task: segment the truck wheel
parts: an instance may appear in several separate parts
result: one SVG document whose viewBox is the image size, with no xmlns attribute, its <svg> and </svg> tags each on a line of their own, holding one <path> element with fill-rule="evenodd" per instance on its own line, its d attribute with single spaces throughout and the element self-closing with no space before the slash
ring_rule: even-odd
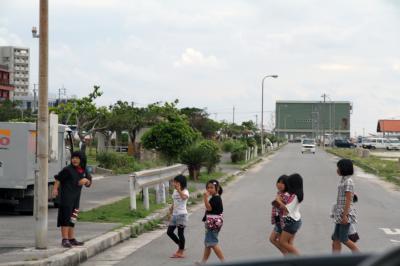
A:
<svg viewBox="0 0 400 266">
<path fill-rule="evenodd" d="M 26 197 L 20 200 L 19 199 L 19 203 L 14 210 L 22 214 L 27 215 L 33 215 L 34 203 L 34 198 L 32 197 Z"/>
<path fill-rule="evenodd" d="M 55 208 L 59 208 L 60 203 L 60 199 L 58 195 L 57 197 L 53 199 L 53 207 Z"/>
</svg>

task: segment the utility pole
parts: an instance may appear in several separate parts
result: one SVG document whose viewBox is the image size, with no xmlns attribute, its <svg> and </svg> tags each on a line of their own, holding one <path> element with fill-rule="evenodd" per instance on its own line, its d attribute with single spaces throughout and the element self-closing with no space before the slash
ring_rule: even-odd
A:
<svg viewBox="0 0 400 266">
<path fill-rule="evenodd" d="M 34 96 L 33 110 L 34 112 L 36 111 L 38 106 L 37 105 L 37 92 L 36 85 L 38 84 L 33 84 L 34 88 L 33 90 Z"/>
<path fill-rule="evenodd" d="M 234 125 L 235 121 L 235 106 L 233 106 L 233 122 L 232 122 Z"/>
<path fill-rule="evenodd" d="M 325 93 L 320 97 L 323 97 L 323 101 L 322 116 L 323 117 L 322 122 L 322 146 L 324 150 L 325 148 L 325 107 L 326 99 L 327 95 Z"/>
<path fill-rule="evenodd" d="M 255 118 L 255 125 L 257 129 L 258 126 L 258 116 L 256 113 Z"/>
<path fill-rule="evenodd" d="M 47 249 L 48 212 L 48 142 L 49 144 L 48 127 L 48 0 L 40 0 L 40 4 L 39 47 L 39 102 L 38 125 L 38 150 L 39 172 L 35 177 L 34 194 L 34 200 L 35 234 L 35 247 L 38 249 Z"/>
</svg>

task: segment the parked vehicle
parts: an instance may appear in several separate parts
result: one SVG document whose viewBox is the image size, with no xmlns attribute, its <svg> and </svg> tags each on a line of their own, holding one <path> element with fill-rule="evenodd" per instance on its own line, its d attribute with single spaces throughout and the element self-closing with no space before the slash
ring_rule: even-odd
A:
<svg viewBox="0 0 400 266">
<path fill-rule="evenodd" d="M 350 140 L 344 139 L 335 139 L 333 144 L 335 147 L 342 148 L 355 148 L 356 146 L 356 145 L 349 141 Z"/>
<path fill-rule="evenodd" d="M 366 140 L 362 145 L 363 148 L 372 149 L 386 149 L 389 142 L 386 138 L 370 138 Z"/>
<path fill-rule="evenodd" d="M 302 141 L 301 152 L 302 154 L 306 152 L 309 152 L 315 154 L 316 150 L 316 145 L 315 140 L 311 139 L 303 139 Z"/>
<path fill-rule="evenodd" d="M 386 148 L 388 150 L 400 150 L 400 140 L 396 138 L 392 138 L 394 139 L 386 139 L 388 140 Z"/>
<path fill-rule="evenodd" d="M 0 203 L 13 205 L 17 211 L 28 213 L 33 213 L 34 188 L 35 178 L 38 172 L 37 147 L 37 133 L 35 123 L 15 122 L 0 122 Z M 66 126 L 57 124 L 57 117 L 54 123 L 50 123 L 49 146 L 49 167 L 48 171 L 49 177 L 48 184 L 50 192 L 54 183 L 54 175 L 69 163 L 70 159 L 70 152 L 72 149 L 72 135 Z M 49 193 L 49 201 L 54 201 L 51 197 Z"/>
</svg>

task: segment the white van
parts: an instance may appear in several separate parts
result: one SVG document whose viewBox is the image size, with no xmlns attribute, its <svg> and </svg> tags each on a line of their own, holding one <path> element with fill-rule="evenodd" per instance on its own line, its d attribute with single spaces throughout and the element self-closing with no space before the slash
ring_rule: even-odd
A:
<svg viewBox="0 0 400 266">
<path fill-rule="evenodd" d="M 316 150 L 316 144 L 314 139 L 303 139 L 302 141 L 301 152 L 302 154 L 306 152 L 309 152 L 315 154 Z"/>
<path fill-rule="evenodd" d="M 388 139 L 382 138 L 369 138 L 367 143 L 363 144 L 364 149 L 365 148 L 374 149 L 386 149 L 388 145 L 389 141 Z"/>
<path fill-rule="evenodd" d="M 388 139 L 388 142 L 386 148 L 388 150 L 400 150 L 400 140 L 396 138 L 392 138 Z"/>
</svg>

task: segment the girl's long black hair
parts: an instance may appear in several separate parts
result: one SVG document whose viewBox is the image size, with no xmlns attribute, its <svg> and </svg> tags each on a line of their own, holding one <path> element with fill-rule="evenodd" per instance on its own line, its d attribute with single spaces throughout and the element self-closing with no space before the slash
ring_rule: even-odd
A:
<svg viewBox="0 0 400 266">
<path fill-rule="evenodd" d="M 187 180 L 185 176 L 183 175 L 177 175 L 179 176 L 175 176 L 174 181 L 178 182 L 178 184 L 179 182 L 182 190 L 186 188 L 187 186 Z"/>
<path fill-rule="evenodd" d="M 223 191 L 223 190 L 218 180 L 212 179 L 213 180 L 209 180 L 206 184 L 206 189 L 210 183 L 211 184 L 214 185 L 216 190 L 219 195 L 222 195 Z"/>
<path fill-rule="evenodd" d="M 299 202 L 302 202 L 304 198 L 303 185 L 303 180 L 301 176 L 298 174 L 297 173 L 290 175 L 287 179 L 288 188 L 288 192 L 297 196 Z"/>
<path fill-rule="evenodd" d="M 288 177 L 287 175 L 282 175 L 278 178 L 277 183 L 283 183 L 285 187 L 284 191 L 282 192 L 287 192 L 288 190 L 288 185 L 287 181 Z"/>
</svg>

